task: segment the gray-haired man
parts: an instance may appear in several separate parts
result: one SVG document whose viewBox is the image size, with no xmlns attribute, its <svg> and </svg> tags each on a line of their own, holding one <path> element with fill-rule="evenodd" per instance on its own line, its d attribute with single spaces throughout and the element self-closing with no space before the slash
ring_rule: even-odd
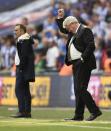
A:
<svg viewBox="0 0 111 131">
<path fill-rule="evenodd" d="M 65 63 L 68 65 L 73 65 L 74 86 L 76 100 L 76 104 L 75 115 L 72 119 L 69 120 L 75 120 L 79 121 L 84 119 L 84 110 L 86 105 L 88 109 L 91 114 L 89 118 L 85 119 L 88 121 L 91 121 L 95 119 L 102 114 L 102 113 L 97 106 L 92 98 L 92 97 L 88 91 L 87 90 L 89 80 L 91 75 L 91 71 L 96 68 L 96 63 L 95 58 L 93 53 L 95 49 L 94 39 L 92 31 L 87 27 L 85 27 L 81 24 L 78 21 L 75 17 L 71 16 L 64 18 L 64 11 L 63 9 L 59 9 L 58 12 L 58 16 L 56 20 L 58 25 L 61 32 L 67 34 L 68 36 L 68 41 L 66 47 L 66 56 Z"/>
</svg>

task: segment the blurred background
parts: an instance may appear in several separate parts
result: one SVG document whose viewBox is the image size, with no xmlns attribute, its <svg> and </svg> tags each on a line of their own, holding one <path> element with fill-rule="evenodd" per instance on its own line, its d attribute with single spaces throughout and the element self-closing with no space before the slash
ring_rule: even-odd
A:
<svg viewBox="0 0 111 131">
<path fill-rule="evenodd" d="M 57 10 L 60 8 L 64 8 L 66 16 L 72 15 L 76 17 L 79 21 L 81 23 L 90 27 L 94 33 L 96 49 L 94 53 L 96 58 L 97 68 L 92 73 L 88 89 L 91 93 L 96 102 L 100 107 L 105 108 L 110 108 L 111 106 L 111 52 L 111 0 L 0 0 L 0 105 L 17 105 L 17 103 L 14 91 L 15 85 L 15 71 L 14 58 L 16 50 L 16 44 L 14 38 L 13 30 L 16 23 L 21 23 L 27 26 L 27 31 L 33 38 L 37 43 L 33 47 L 35 54 L 35 61 L 36 83 L 31 83 L 32 105 L 34 106 L 41 107 L 73 107 L 75 104 L 75 99 L 73 87 L 72 71 L 71 66 L 67 67 L 64 63 L 64 60 L 66 52 L 65 48 L 67 40 L 67 36 L 59 32 L 55 19 L 57 15 Z"/>
</svg>

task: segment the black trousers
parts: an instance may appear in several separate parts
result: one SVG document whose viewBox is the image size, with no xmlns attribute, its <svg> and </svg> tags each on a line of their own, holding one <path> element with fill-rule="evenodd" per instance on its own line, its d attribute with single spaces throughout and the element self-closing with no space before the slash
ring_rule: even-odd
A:
<svg viewBox="0 0 111 131">
<path fill-rule="evenodd" d="M 79 117 L 83 117 L 84 113 L 85 105 L 88 108 L 89 112 L 94 114 L 98 112 L 99 110 L 99 109 L 96 105 L 91 95 L 87 90 L 88 85 L 91 74 L 91 68 L 90 70 L 87 66 L 87 64 L 81 63 L 77 64 L 79 63 L 77 62 L 81 60 L 76 60 L 73 66 L 73 70 L 74 82 L 74 89 L 76 101 L 75 116 Z"/>
<path fill-rule="evenodd" d="M 16 82 L 15 91 L 18 102 L 18 104 L 19 112 L 24 113 L 24 112 L 29 113 L 31 113 L 31 96 L 29 86 L 29 82 L 25 81 L 24 78 L 23 72 L 20 71 L 19 67 L 17 67 L 16 72 Z"/>
</svg>

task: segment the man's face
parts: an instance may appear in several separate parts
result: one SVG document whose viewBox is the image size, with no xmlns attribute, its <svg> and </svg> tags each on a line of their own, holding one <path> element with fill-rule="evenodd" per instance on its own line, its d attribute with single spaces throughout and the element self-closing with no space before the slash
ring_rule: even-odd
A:
<svg viewBox="0 0 111 131">
<path fill-rule="evenodd" d="M 70 24 L 66 26 L 66 30 L 67 30 L 72 33 L 75 33 L 77 28 L 77 23 L 70 23 Z"/>
<path fill-rule="evenodd" d="M 17 38 L 21 36 L 21 30 L 19 25 L 17 25 L 16 27 L 15 25 L 14 32 L 16 38 Z"/>
</svg>

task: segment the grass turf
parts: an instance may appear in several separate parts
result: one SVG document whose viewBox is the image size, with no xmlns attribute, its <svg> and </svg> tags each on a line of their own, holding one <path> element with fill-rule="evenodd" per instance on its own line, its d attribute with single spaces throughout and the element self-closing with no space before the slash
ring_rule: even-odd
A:
<svg viewBox="0 0 111 131">
<path fill-rule="evenodd" d="M 64 121 L 64 118 L 70 118 L 73 116 L 74 110 L 73 108 L 32 108 L 32 118 L 30 119 L 23 119 L 25 118 L 16 119 L 9 117 L 13 114 L 17 112 L 17 108 L 13 107 L 13 108 L 5 106 L 1 106 L 0 109 L 0 131 L 20 131 L 18 130 L 25 131 L 23 130 L 30 131 L 63 131 L 75 131 L 73 130 L 80 131 L 90 131 L 88 130 L 95 131 L 103 131 L 111 130 L 111 111 L 109 110 L 103 110 L 103 115 L 95 120 L 96 121 L 88 122 L 85 121 L 79 122 Z M 85 114 L 85 118 L 89 116 L 89 114 L 86 110 Z"/>
</svg>

